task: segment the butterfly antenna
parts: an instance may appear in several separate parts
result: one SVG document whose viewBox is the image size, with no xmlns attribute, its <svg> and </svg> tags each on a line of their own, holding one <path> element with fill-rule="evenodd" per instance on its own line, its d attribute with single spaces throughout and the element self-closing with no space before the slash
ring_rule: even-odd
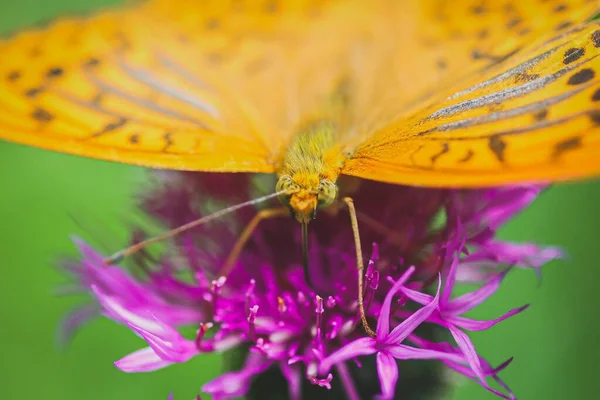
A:
<svg viewBox="0 0 600 400">
<path fill-rule="evenodd" d="M 281 191 L 267 195 L 251 200 L 228 207 L 210 214 L 166 232 L 162 234 L 142 241 L 124 249 L 105 259 L 104 260 L 104 264 L 109 265 L 114 264 L 119 262 L 125 258 L 140 251 L 150 245 L 178 235 L 184 232 L 204 224 L 245 207 L 252 206 L 267 201 L 287 192 L 285 191 Z"/>
<path fill-rule="evenodd" d="M 364 329 L 369 336 L 375 337 L 376 333 L 371 329 L 368 323 L 364 307 L 364 298 L 363 294 L 364 290 L 364 268 L 360 238 L 356 212 L 352 198 L 347 197 L 342 200 L 348 205 L 356 252 L 356 260 L 358 272 L 358 303 L 361 321 Z"/>
</svg>

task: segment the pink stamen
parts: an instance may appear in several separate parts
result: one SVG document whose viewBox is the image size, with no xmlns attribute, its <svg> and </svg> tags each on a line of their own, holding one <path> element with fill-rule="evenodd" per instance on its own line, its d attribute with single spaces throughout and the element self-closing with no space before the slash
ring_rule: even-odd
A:
<svg viewBox="0 0 600 400">
<path fill-rule="evenodd" d="M 286 312 L 287 311 L 287 307 L 285 303 L 285 301 L 282 297 L 278 297 L 277 300 L 278 305 L 277 308 L 279 313 L 282 314 Z"/>
<path fill-rule="evenodd" d="M 317 294 L 316 299 L 316 310 L 315 308 L 316 316 L 316 336 L 318 343 L 321 343 L 322 337 L 322 315 L 324 311 L 323 303 L 323 299 L 319 296 Z"/>
<path fill-rule="evenodd" d="M 334 376 L 330 373 L 325 379 L 321 379 L 314 376 L 309 377 L 310 382 L 314 385 L 317 385 L 321 387 L 324 387 L 330 390 L 331 386 L 330 382 L 332 381 L 333 377 Z"/>
<path fill-rule="evenodd" d="M 204 337 L 207 330 L 213 327 L 213 323 L 209 322 L 207 323 L 200 323 L 199 329 L 198 329 L 194 343 L 195 343 L 196 347 L 199 351 L 202 351 L 201 347 L 201 343 L 203 338 Z"/>
<path fill-rule="evenodd" d="M 248 323 L 248 329 L 249 339 L 251 340 L 255 340 L 256 335 L 255 326 L 255 321 L 259 307 L 258 305 L 254 305 L 254 306 L 249 308 L 249 311 L 247 319 Z"/>
</svg>

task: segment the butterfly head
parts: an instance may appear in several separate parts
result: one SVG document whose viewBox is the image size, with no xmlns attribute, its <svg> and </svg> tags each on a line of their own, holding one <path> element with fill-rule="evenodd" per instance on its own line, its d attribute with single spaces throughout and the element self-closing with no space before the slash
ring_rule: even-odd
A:
<svg viewBox="0 0 600 400">
<path fill-rule="evenodd" d="M 297 173 L 292 176 L 288 175 L 284 175 L 279 178 L 276 189 L 279 192 L 283 191 L 279 198 L 283 205 L 287 206 L 291 211 L 294 218 L 299 222 L 305 224 L 316 217 L 316 213 L 317 209 L 326 207 L 332 204 L 337 196 L 338 190 L 336 184 L 330 180 L 318 176 L 314 174 L 305 174 Z"/>
</svg>

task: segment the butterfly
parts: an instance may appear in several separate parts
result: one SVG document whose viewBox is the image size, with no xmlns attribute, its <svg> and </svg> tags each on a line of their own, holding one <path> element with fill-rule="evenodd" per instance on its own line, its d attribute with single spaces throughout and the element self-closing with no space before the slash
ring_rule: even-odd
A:
<svg viewBox="0 0 600 400">
<path fill-rule="evenodd" d="M 337 199 L 337 176 L 348 175 L 395 184 L 438 187 L 478 187 L 525 182 L 551 182 L 600 175 L 600 25 L 591 19 L 600 13 L 597 0 L 406 0 L 290 0 L 232 1 L 148 0 L 87 17 L 61 19 L 44 28 L 14 35 L 0 43 L 0 139 L 93 158 L 166 169 L 221 172 L 274 173 L 279 179 L 275 192 L 302 225 L 304 234 L 317 209 L 327 207 Z M 354 217 L 355 239 L 358 235 L 353 203 L 346 199 Z M 357 263 L 361 271 L 362 259 L 357 239 Z"/>
</svg>

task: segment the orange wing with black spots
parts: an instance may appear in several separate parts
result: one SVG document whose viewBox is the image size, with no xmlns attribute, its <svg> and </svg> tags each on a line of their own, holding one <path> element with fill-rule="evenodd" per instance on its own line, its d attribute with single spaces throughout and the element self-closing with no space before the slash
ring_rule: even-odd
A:
<svg viewBox="0 0 600 400">
<path fill-rule="evenodd" d="M 581 178 L 600 174 L 600 45 L 600 25 L 593 23 L 572 26 L 563 34 L 546 36 L 542 41 L 531 45 L 495 66 L 482 68 L 474 74 L 470 74 L 458 84 L 440 92 L 430 104 L 411 115 L 383 127 L 357 148 L 345 166 L 343 173 L 387 182 L 431 186 L 482 186 L 521 182 L 543 182 Z"/>
<path fill-rule="evenodd" d="M 316 63 L 313 58 L 331 49 L 332 43 L 319 47 L 313 46 L 317 35 L 306 33 L 307 27 L 304 23 L 311 13 L 328 12 L 321 2 L 297 1 L 280 8 L 273 2 L 206 1 L 200 2 L 158 0 L 103 13 L 89 18 L 59 20 L 47 29 L 22 33 L 0 43 L 0 138 L 44 148 L 96 158 L 155 167 L 188 170 L 273 172 L 278 158 L 290 132 L 286 107 L 292 102 L 296 104 L 303 99 L 289 99 L 291 90 L 305 78 L 296 79 L 296 75 L 310 73 Z M 287 61 L 291 61 L 290 46 L 302 57 L 293 69 L 287 68 Z M 320 90 L 318 81 L 314 88 L 304 87 L 313 95 Z M 285 89 L 274 86 L 282 82 L 291 82 Z M 322 33 L 333 28 L 325 26 L 320 29 Z"/>
<path fill-rule="evenodd" d="M 154 0 L 87 18 L 60 21 L 43 30 L 23 33 L 0 43 L 0 138 L 68 153 L 147 166 L 187 170 L 273 172 L 279 168 L 284 152 L 300 127 L 317 118 L 330 120 L 341 129 L 336 140 L 349 157 L 342 172 L 366 178 L 406 184 L 448 186 L 479 186 L 528 180 L 563 179 L 594 174 L 600 169 L 592 156 L 597 150 L 595 86 L 597 70 L 596 24 L 586 22 L 600 11 L 597 0 L 542 1 L 474 0 L 373 0 L 204 1 Z"/>
</svg>

